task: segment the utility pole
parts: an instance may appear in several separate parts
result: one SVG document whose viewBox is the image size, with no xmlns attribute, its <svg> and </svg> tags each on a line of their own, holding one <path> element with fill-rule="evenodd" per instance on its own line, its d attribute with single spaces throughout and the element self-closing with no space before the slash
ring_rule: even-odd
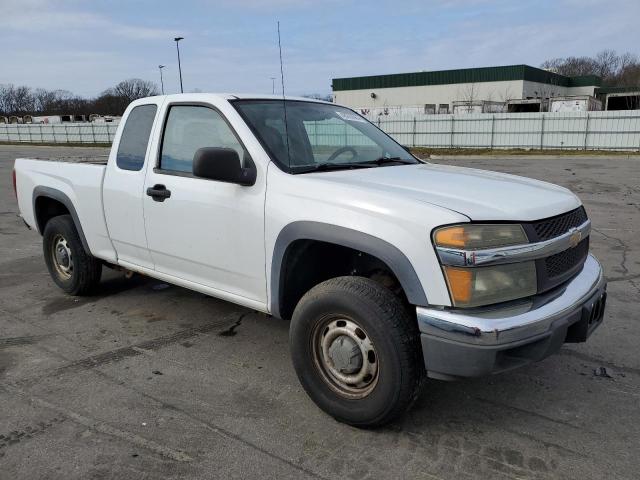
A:
<svg viewBox="0 0 640 480">
<path fill-rule="evenodd" d="M 275 95 L 275 77 L 270 77 L 270 78 L 272 81 L 272 94 Z"/>
<path fill-rule="evenodd" d="M 162 69 L 166 66 L 162 65 L 158 65 L 159 70 L 160 74 L 161 86 L 161 91 L 162 95 L 164 95 L 164 91 L 163 78 Z"/>
<path fill-rule="evenodd" d="M 175 37 L 174 40 L 176 43 L 178 62 L 180 83 L 181 93 L 183 93 L 183 86 L 181 70 L 180 56 L 179 47 L 179 41 L 183 40 L 185 38 L 183 37 Z"/>
</svg>

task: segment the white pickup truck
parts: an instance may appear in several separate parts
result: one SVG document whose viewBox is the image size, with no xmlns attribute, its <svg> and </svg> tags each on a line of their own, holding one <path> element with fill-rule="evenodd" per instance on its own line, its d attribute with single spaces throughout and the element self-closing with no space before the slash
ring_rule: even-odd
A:
<svg viewBox="0 0 640 480">
<path fill-rule="evenodd" d="M 583 342 L 602 321 L 607 289 L 600 264 L 589 252 L 590 221 L 579 199 L 567 189 L 544 182 L 498 173 L 426 163 L 415 158 L 391 138 L 349 108 L 306 99 L 200 93 L 150 97 L 135 101 L 126 109 L 107 162 L 100 159 L 16 159 L 14 181 L 20 212 L 27 225 L 42 234 L 45 261 L 55 283 L 70 295 L 83 295 L 98 286 L 103 265 L 138 272 L 290 321 L 290 350 L 300 382 L 317 405 L 340 421 L 361 427 L 383 425 L 404 412 L 416 397 L 426 377 L 447 380 L 493 374 L 545 358 L 567 342 Z"/>
</svg>

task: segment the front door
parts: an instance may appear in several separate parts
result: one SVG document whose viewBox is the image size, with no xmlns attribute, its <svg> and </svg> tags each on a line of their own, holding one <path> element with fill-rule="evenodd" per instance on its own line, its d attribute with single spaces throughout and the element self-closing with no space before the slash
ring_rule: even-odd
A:
<svg viewBox="0 0 640 480">
<path fill-rule="evenodd" d="M 258 302 L 266 305 L 265 253 L 264 246 L 264 209 L 265 193 L 264 176 L 259 172 L 256 184 L 248 187 L 235 184 L 194 177 L 192 173 L 192 159 L 197 150 L 204 147 L 221 147 L 235 149 L 243 161 L 247 160 L 248 152 L 230 125 L 219 111 L 208 106 L 176 104 L 164 106 L 166 116 L 155 166 L 147 171 L 145 190 L 151 189 L 154 196 L 144 195 L 144 211 L 147 243 L 156 271 L 213 289 L 219 296 L 246 303 Z M 164 197 L 156 192 L 166 190 Z M 252 301 L 244 302 L 236 296 Z"/>
</svg>

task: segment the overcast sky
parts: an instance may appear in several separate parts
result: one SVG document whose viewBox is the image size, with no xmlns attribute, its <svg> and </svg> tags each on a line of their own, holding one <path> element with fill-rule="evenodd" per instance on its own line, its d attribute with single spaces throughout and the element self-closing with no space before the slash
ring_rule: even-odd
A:
<svg viewBox="0 0 640 480">
<path fill-rule="evenodd" d="M 286 90 L 289 94 L 330 93 L 331 78 L 387 73 L 527 63 L 536 66 L 546 59 L 559 56 L 591 55 L 604 48 L 640 53 L 640 0 L 409 0 L 381 1 L 317 0 L 184 0 L 162 1 L 140 0 L 0 0 L 0 82 L 69 90 L 84 96 L 93 96 L 121 80 L 136 77 L 159 82 L 158 64 L 165 64 L 165 91 L 174 93 L 179 86 L 174 36 L 186 37 L 180 44 L 185 91 L 271 93 L 271 76 L 279 78 L 276 21 L 281 21 Z"/>
</svg>

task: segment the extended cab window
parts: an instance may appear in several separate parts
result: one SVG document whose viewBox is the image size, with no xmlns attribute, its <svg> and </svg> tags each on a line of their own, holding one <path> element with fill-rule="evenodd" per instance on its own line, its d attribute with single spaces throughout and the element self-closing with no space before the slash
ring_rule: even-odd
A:
<svg viewBox="0 0 640 480">
<path fill-rule="evenodd" d="M 119 143 L 116 161 L 117 166 L 121 169 L 135 171 L 139 171 L 143 167 L 150 135 L 157 109 L 156 105 L 143 105 L 134 107 L 127 118 Z"/>
<path fill-rule="evenodd" d="M 205 147 L 219 147 L 235 149 L 238 153 L 240 159 L 244 159 L 244 149 L 231 129 L 221 115 L 216 111 L 210 108 L 202 106 L 191 106 L 177 105 L 170 108 L 163 136 L 159 169 L 165 170 L 191 173 L 194 154 L 199 149 Z"/>
</svg>

